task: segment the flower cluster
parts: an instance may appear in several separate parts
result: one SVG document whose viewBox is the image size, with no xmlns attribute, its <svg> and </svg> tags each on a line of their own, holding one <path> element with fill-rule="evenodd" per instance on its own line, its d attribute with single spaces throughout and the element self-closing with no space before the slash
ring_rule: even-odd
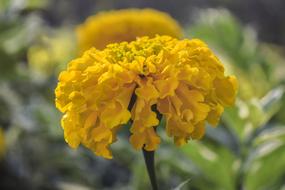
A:
<svg viewBox="0 0 285 190">
<path fill-rule="evenodd" d="M 138 37 L 146 36 L 153 37 L 157 34 L 162 35 L 167 35 L 178 38 L 182 37 L 182 30 L 176 21 L 172 18 L 166 13 L 151 9 L 127 9 L 123 10 L 111 11 L 106 12 L 102 12 L 94 16 L 89 17 L 82 25 L 78 26 L 77 31 L 76 31 L 78 40 L 79 52 L 82 53 L 90 48 L 94 46 L 98 49 L 102 49 L 106 47 L 107 44 L 118 42 L 127 41 L 129 42 L 134 40 Z"/>
<path fill-rule="evenodd" d="M 159 114 L 166 118 L 166 131 L 169 136 L 174 138 L 175 145 L 183 145 L 190 139 L 198 139 L 202 137 L 205 131 L 205 123 L 207 122 L 213 126 L 216 126 L 225 106 L 229 106 L 234 104 L 237 88 L 237 82 L 235 76 L 225 76 L 223 66 L 207 45 L 198 39 L 188 40 L 180 40 L 167 36 L 157 36 L 154 38 L 142 37 L 130 43 L 126 42 L 111 44 L 101 51 L 93 48 L 85 52 L 83 56 L 70 62 L 67 69 L 60 74 L 59 81 L 56 91 L 56 106 L 63 113 L 62 124 L 66 141 L 71 147 L 75 148 L 81 143 L 93 151 L 98 155 L 107 158 L 113 158 L 108 146 L 116 140 L 116 134 L 119 128 L 132 121 L 130 141 L 135 149 L 144 149 L 148 151 L 156 150 L 160 142 L 160 138 L 156 132 L 155 128 L 159 123 Z"/>
</svg>

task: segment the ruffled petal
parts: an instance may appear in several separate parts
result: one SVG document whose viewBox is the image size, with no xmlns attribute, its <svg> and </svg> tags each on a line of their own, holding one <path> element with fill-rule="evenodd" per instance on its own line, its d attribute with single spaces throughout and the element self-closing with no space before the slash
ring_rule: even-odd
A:
<svg viewBox="0 0 285 190">
<path fill-rule="evenodd" d="M 134 148 L 134 149 L 139 150 L 143 148 L 148 151 L 152 151 L 156 150 L 158 146 L 160 143 L 160 138 L 155 132 L 153 127 L 149 128 L 147 128 L 147 129 L 140 133 L 134 133 L 130 138 L 130 142 Z"/>
<path fill-rule="evenodd" d="M 221 79 L 218 78 L 214 80 L 215 92 L 218 99 L 221 104 L 225 106 L 230 106 L 234 104 L 237 90 L 237 81 L 235 77 L 231 76 L 230 77 L 226 77 Z"/>
</svg>

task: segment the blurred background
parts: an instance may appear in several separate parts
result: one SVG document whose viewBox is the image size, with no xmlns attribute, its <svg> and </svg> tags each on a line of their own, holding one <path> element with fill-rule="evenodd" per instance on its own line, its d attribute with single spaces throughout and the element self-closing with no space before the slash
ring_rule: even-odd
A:
<svg viewBox="0 0 285 190">
<path fill-rule="evenodd" d="M 284 93 L 285 71 L 285 0 L 175 0 L 23 0 L 0 0 L 0 7 L 0 161 L 0 189 L 7 190 L 13 189 L 76 190 L 100 189 L 109 190 L 141 190 L 150 189 L 148 178 L 141 152 L 134 151 L 126 138 L 122 138 L 112 146 L 115 159 L 107 160 L 95 156 L 92 152 L 84 148 L 73 150 L 65 143 L 60 122 L 61 115 L 54 106 L 54 90 L 56 86 L 58 73 L 65 68 L 67 63 L 76 56 L 75 27 L 88 17 L 101 11 L 128 8 L 154 8 L 168 13 L 182 25 L 185 38 L 199 38 L 207 42 L 225 65 L 227 72 L 236 75 L 241 85 L 235 107 L 226 110 L 218 127 L 214 129 L 207 126 L 206 136 L 200 141 L 192 141 L 180 148 L 173 145 L 172 140 L 162 133 L 162 143 L 156 154 L 156 162 L 157 176 L 161 189 L 173 189 L 186 181 L 180 189 L 207 190 L 285 190 L 285 97 Z"/>
</svg>

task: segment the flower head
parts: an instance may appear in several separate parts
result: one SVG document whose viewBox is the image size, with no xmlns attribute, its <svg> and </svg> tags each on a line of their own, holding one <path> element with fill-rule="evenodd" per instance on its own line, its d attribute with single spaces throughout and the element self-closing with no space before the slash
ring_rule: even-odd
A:
<svg viewBox="0 0 285 190">
<path fill-rule="evenodd" d="M 81 143 L 99 155 L 108 158 L 113 158 L 108 146 L 116 140 L 117 130 L 130 120 L 132 121 L 130 142 L 135 149 L 156 150 L 160 142 L 160 138 L 156 132 L 155 128 L 159 123 L 159 115 L 166 118 L 166 133 L 173 138 L 176 145 L 183 145 L 190 139 L 200 139 L 204 134 L 206 122 L 216 127 L 225 106 L 229 106 L 234 104 L 237 88 L 237 82 L 235 76 L 225 76 L 223 66 L 207 45 L 198 39 L 188 40 L 180 40 L 167 36 L 158 36 L 154 38 L 143 37 L 129 43 L 126 42 L 111 44 L 101 51 L 93 48 L 85 52 L 83 56 L 70 62 L 67 69 L 60 74 L 59 81 L 56 91 L 56 106 L 63 113 L 62 124 L 66 141 L 70 146 L 75 148 Z"/>
<path fill-rule="evenodd" d="M 102 49 L 106 47 L 107 44 L 118 42 L 127 41 L 132 41 L 136 39 L 136 37 L 147 36 L 153 37 L 157 34 L 162 35 L 167 35 L 178 38 L 182 37 L 182 31 L 180 27 L 176 21 L 167 14 L 162 12 L 151 9 L 126 9 L 122 10 L 103 12 L 98 14 L 94 16 L 89 17 L 84 23 L 77 28 L 77 35 L 79 47 L 79 50 L 81 53 L 90 48 L 94 46 L 98 49 Z"/>
</svg>

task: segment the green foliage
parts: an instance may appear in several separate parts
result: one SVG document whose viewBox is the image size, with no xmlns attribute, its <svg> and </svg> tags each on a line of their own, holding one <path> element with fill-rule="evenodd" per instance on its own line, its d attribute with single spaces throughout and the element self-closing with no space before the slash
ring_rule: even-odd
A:
<svg viewBox="0 0 285 190">
<path fill-rule="evenodd" d="M 249 27 L 242 27 L 242 26 L 235 17 L 225 10 L 221 10 L 209 9 L 210 10 L 203 11 L 199 14 L 195 24 L 189 27 L 189 37 L 200 38 L 204 40 L 218 53 L 222 60 L 226 65 L 233 72 L 238 75 L 238 79 L 240 83 L 240 97 L 244 99 L 248 99 L 252 97 L 261 97 L 277 83 L 274 69 L 276 68 L 277 64 L 282 62 L 275 53 L 264 45 L 259 43 L 256 38 L 257 35 L 253 29 Z"/>
<path fill-rule="evenodd" d="M 221 146 L 213 146 L 213 143 L 204 144 L 196 142 L 192 142 L 190 146 L 186 146 L 182 148 L 182 152 L 190 159 L 192 160 L 194 164 L 198 167 L 202 179 L 205 178 L 206 180 L 199 179 L 200 183 L 205 183 L 205 181 L 209 181 L 209 185 L 206 189 L 227 189 L 229 190 L 234 189 L 234 183 L 235 183 L 233 163 L 234 163 L 234 157 L 233 153 Z"/>
<path fill-rule="evenodd" d="M 254 141 L 253 149 L 249 157 L 248 163 L 248 167 L 246 170 L 246 174 L 245 187 L 248 189 L 258 190 L 261 189 L 281 189 L 282 185 L 284 185 L 285 158 L 285 126 L 272 126 L 272 127 L 263 131 Z"/>
</svg>

